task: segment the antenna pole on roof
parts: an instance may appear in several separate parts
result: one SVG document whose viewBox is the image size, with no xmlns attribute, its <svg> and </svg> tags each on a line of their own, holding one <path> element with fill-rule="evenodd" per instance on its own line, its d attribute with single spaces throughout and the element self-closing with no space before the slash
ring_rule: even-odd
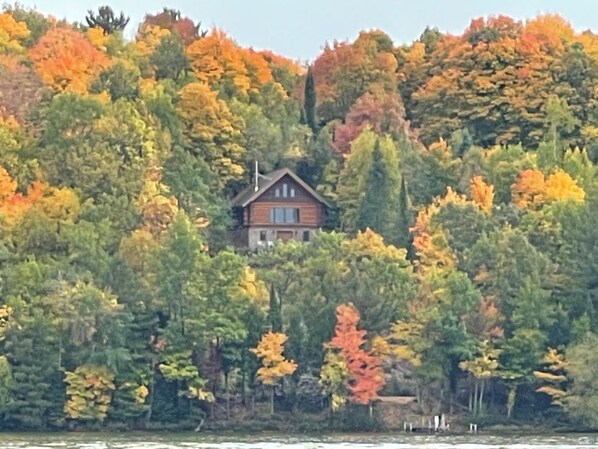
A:
<svg viewBox="0 0 598 449">
<path fill-rule="evenodd" d="M 256 193 L 259 189 L 259 177 L 258 162 L 256 158 L 255 163 L 254 184 L 254 191 L 256 191 Z"/>
</svg>

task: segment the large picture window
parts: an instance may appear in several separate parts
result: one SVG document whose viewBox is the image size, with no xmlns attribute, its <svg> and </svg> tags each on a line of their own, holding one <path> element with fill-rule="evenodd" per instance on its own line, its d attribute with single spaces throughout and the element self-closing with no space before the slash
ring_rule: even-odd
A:
<svg viewBox="0 0 598 449">
<path fill-rule="evenodd" d="M 299 223 L 299 208 L 288 208 L 276 207 L 270 209 L 270 222 L 277 224 L 286 224 Z"/>
</svg>

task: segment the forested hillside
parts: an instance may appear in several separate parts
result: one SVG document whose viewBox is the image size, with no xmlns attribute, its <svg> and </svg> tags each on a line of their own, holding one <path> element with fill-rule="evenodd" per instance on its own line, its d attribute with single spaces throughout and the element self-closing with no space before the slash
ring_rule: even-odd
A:
<svg viewBox="0 0 598 449">
<path fill-rule="evenodd" d="M 325 425 L 361 415 L 369 426 L 376 420 L 376 396 L 416 395 L 421 414 L 450 413 L 477 420 L 546 420 L 598 428 L 597 338 L 598 322 L 598 34 L 576 32 L 562 17 L 546 15 L 523 22 L 505 17 L 474 20 L 460 36 L 448 35 L 428 27 L 412 45 L 396 44 L 382 31 L 363 31 L 354 42 L 328 43 L 309 67 L 270 52 L 243 48 L 219 29 L 203 29 L 198 21 L 170 8 L 144 16 L 132 42 L 122 37 L 129 18 L 104 6 L 71 24 L 19 6 L 5 6 L 0 16 L 0 429 L 190 426 L 264 419 L 271 410 L 336 417 Z M 231 198 L 250 183 L 255 160 L 264 172 L 288 166 L 334 205 L 328 213 L 328 228 L 307 244 L 291 241 L 257 253 L 235 252 L 230 245 Z"/>
</svg>

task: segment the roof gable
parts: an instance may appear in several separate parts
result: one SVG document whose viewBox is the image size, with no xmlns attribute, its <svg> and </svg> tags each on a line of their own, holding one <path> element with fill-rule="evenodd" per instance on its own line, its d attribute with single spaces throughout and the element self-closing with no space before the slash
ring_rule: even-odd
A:
<svg viewBox="0 0 598 449">
<path fill-rule="evenodd" d="M 233 206 L 245 207 L 257 199 L 275 184 L 285 176 L 289 176 L 302 187 L 314 198 L 319 202 L 329 207 L 331 206 L 326 199 L 319 194 L 288 168 L 284 168 L 269 173 L 265 175 L 260 176 L 258 180 L 258 190 L 256 191 L 254 185 L 249 186 L 238 194 L 232 201 Z"/>
</svg>

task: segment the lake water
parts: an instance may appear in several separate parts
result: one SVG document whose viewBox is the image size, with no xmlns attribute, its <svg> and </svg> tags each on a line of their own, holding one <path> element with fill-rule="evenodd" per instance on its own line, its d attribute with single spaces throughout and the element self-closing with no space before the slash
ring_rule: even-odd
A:
<svg viewBox="0 0 598 449">
<path fill-rule="evenodd" d="M 0 449 L 7 449 L 365 449 L 369 448 L 394 449 L 448 449 L 452 448 L 465 449 L 487 449 L 562 448 L 598 448 L 598 434 L 578 434 L 538 436 L 528 435 L 456 435 L 407 435 L 399 433 L 393 434 L 333 434 L 324 436 L 264 434 L 246 436 L 197 434 L 191 433 L 138 433 L 116 434 L 91 433 L 21 434 L 0 433 Z"/>
</svg>

